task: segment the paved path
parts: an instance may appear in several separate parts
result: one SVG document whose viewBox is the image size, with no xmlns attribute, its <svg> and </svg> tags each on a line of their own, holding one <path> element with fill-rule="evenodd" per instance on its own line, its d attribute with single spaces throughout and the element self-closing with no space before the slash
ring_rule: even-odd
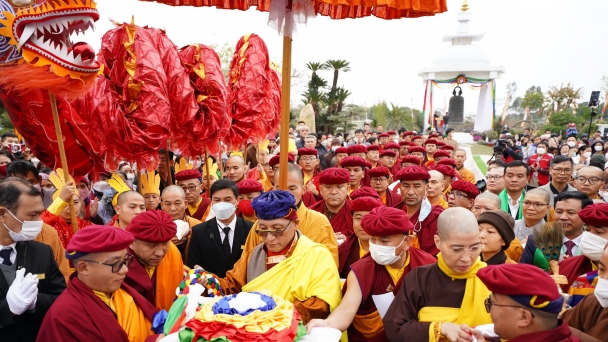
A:
<svg viewBox="0 0 608 342">
<path fill-rule="evenodd" d="M 472 136 L 468 133 L 458 132 L 453 133 L 453 137 L 459 144 L 459 148 L 464 149 L 467 154 L 467 159 L 464 166 L 473 172 L 477 180 L 485 179 L 485 176 L 479 168 L 476 163 L 473 157 L 472 151 L 470 146 L 476 143 L 473 140 Z M 485 163 L 489 160 L 491 156 L 487 155 L 481 155 L 479 156 Z"/>
</svg>

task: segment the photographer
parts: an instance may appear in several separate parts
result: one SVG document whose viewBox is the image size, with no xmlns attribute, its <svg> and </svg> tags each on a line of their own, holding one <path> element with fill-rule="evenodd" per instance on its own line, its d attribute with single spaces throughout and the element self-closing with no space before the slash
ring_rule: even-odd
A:
<svg viewBox="0 0 608 342">
<path fill-rule="evenodd" d="M 514 146 L 513 142 L 509 139 L 500 139 L 495 142 L 495 152 L 502 152 L 503 158 L 507 164 L 515 160 L 523 160 L 524 158 L 521 146 Z"/>
</svg>

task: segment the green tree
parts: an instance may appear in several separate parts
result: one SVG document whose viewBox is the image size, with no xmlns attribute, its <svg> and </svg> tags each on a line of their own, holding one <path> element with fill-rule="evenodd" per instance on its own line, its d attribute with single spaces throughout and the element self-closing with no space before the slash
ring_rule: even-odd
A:
<svg viewBox="0 0 608 342">
<path fill-rule="evenodd" d="M 569 123 L 574 122 L 577 126 L 579 133 L 586 130 L 588 123 L 583 117 L 572 114 L 572 112 L 568 110 L 554 113 L 549 117 L 549 123 L 544 126 L 543 130 L 549 130 L 555 133 L 560 133 L 564 136 Z"/>
<path fill-rule="evenodd" d="M 567 110 L 573 111 L 578 107 L 577 100 L 581 98 L 583 88 L 575 89 L 569 82 L 566 86 L 562 85 L 558 87 L 554 86 L 551 87 L 545 96 L 545 105 L 543 108 L 543 113 L 549 115 Z"/>
<path fill-rule="evenodd" d="M 325 64 L 326 68 L 332 70 L 333 70 L 333 79 L 331 91 L 335 92 L 337 88 L 338 77 L 340 71 L 345 72 L 351 71 L 350 70 L 350 65 L 348 61 L 344 60 L 328 60 Z"/>
</svg>

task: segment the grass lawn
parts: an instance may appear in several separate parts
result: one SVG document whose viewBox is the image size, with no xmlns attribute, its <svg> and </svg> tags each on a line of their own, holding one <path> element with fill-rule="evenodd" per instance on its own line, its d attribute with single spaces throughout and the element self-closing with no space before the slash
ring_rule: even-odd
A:
<svg viewBox="0 0 608 342">
<path fill-rule="evenodd" d="M 480 155 L 492 155 L 493 153 L 493 148 L 487 145 L 473 144 L 472 146 L 471 144 L 471 149 L 473 156 L 474 160 L 481 172 L 485 175 L 487 171 L 487 164 L 481 159 Z"/>
<path fill-rule="evenodd" d="M 487 164 L 478 156 L 473 156 L 475 162 L 482 173 L 484 176 L 487 172 Z"/>
</svg>

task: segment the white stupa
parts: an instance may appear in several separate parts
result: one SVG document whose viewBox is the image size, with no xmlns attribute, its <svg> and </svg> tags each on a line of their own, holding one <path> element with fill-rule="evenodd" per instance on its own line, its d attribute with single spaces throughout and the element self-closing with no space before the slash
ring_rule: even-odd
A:
<svg viewBox="0 0 608 342">
<path fill-rule="evenodd" d="M 432 81 L 439 81 L 453 79 L 461 75 L 470 78 L 489 80 L 488 85 L 480 89 L 479 101 L 477 115 L 475 122 L 475 131 L 483 131 L 491 129 L 494 104 L 492 94 L 495 79 L 499 79 L 505 68 L 501 66 L 493 66 L 488 56 L 481 45 L 472 42 L 478 42 L 484 37 L 485 33 L 472 33 L 469 29 L 469 25 L 472 15 L 466 0 L 465 0 L 457 17 L 459 23 L 456 32 L 452 34 L 448 34 L 443 37 L 443 42 L 451 42 L 451 45 L 445 47 L 438 58 L 433 61 L 430 66 L 419 71 L 419 75 L 427 85 L 427 90 L 433 91 Z M 433 111 L 429 95 L 427 99 L 425 115 L 431 115 Z M 467 99 L 470 99 L 470 91 L 466 91 Z"/>
</svg>

